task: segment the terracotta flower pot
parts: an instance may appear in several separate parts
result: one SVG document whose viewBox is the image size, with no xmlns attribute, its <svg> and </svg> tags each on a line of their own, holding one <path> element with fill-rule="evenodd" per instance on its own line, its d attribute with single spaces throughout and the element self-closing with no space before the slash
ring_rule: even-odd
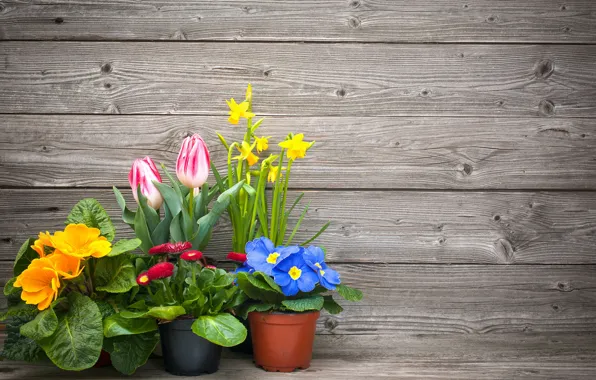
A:
<svg viewBox="0 0 596 380">
<path fill-rule="evenodd" d="M 320 311 L 303 313 L 282 313 L 250 312 L 249 318 L 252 336 L 255 364 L 267 371 L 291 372 L 297 369 L 304 369 L 309 368 L 312 356 L 312 352 L 316 327 L 316 322 L 319 316 Z"/>
</svg>

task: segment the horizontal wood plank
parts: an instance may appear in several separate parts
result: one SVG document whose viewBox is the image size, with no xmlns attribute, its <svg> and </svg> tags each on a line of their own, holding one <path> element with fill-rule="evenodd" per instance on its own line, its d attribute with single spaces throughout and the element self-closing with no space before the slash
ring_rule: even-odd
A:
<svg viewBox="0 0 596 380">
<path fill-rule="evenodd" d="M 344 314 L 334 315 L 323 314 L 318 323 L 318 334 L 372 336 L 399 334 L 411 334 L 500 335 L 506 333 L 577 333 L 596 332 L 596 265 L 542 265 L 520 266 L 468 265 L 341 264 L 335 264 L 334 268 L 340 272 L 343 283 L 360 288 L 364 294 L 364 299 L 358 303 L 339 301 L 345 308 Z M 9 267 L 11 262 L 0 262 L 0 266 Z"/>
<path fill-rule="evenodd" d="M 111 42 L 0 42 L 0 113 L 23 113 L 226 114 L 225 97 L 241 98 L 246 83 L 253 82 L 255 109 L 258 114 L 296 115 L 455 116 L 551 116 L 588 117 L 596 115 L 596 45 L 412 45 L 347 44 L 187 43 Z"/>
<path fill-rule="evenodd" d="M 596 6 L 592 0 L 568 0 L 563 3 L 550 0 L 505 1 L 475 0 L 464 2 L 454 0 L 436 1 L 428 0 L 410 1 L 370 0 L 354 1 L 332 0 L 300 2 L 288 1 L 263 2 L 245 1 L 169 1 L 165 3 L 154 1 L 133 2 L 122 0 L 111 1 L 109 6 L 98 0 L 73 3 L 69 1 L 27 1 L 5 0 L 0 15 L 0 39 L 73 40 L 199 40 L 222 41 L 317 41 L 432 42 L 495 42 L 594 43 L 596 39 Z"/>
<path fill-rule="evenodd" d="M 596 189 L 596 119 L 466 118 L 302 117 L 269 117 L 257 133 L 272 136 L 269 152 L 262 153 L 263 157 L 278 150 L 277 143 L 290 132 L 304 132 L 307 140 L 317 142 L 306 158 L 293 166 L 291 186 L 303 188 L 324 188 L 496 189 Z M 229 124 L 225 116 L 158 116 L 54 115 L 4 115 L 0 120 L 1 177 L 3 186 L 82 187 L 128 186 L 127 175 L 133 159 L 147 155 L 173 168 L 183 136 L 199 132 L 205 139 L 210 149 L 212 159 L 221 172 L 225 172 L 227 154 L 216 135 L 219 131 L 231 141 L 243 139 L 243 129 Z"/>
<path fill-rule="evenodd" d="M 330 261 L 339 262 L 438 263 L 483 263 L 504 264 L 519 263 L 578 264 L 596 263 L 595 235 L 596 231 L 596 192 L 553 192 L 549 193 L 521 192 L 435 192 L 317 191 L 306 191 L 302 204 L 311 203 L 301 230 L 295 239 L 296 244 L 306 240 L 328 221 L 333 223 L 316 242 L 327 248 Z M 102 203 L 115 222 L 120 237 L 130 237 L 134 234 L 120 219 L 120 210 L 111 190 L 59 189 L 0 189 L 0 213 L 11 217 L 0 219 L 0 260 L 12 260 L 23 241 L 41 231 L 62 229 L 67 214 L 77 201 L 86 197 L 94 197 Z M 229 223 L 223 222 L 216 227 L 207 252 L 221 260 L 231 248 L 231 233 Z M 130 203 L 134 204 L 128 188 L 121 188 Z M 293 192 L 288 199 L 292 199 L 299 193 Z"/>
</svg>

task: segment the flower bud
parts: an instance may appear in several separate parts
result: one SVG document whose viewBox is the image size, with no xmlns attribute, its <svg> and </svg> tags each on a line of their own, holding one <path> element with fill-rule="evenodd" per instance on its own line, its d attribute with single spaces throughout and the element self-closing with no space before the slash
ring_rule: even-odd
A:
<svg viewBox="0 0 596 380">
<path fill-rule="evenodd" d="M 162 182 L 161 177 L 154 163 L 150 157 L 146 157 L 143 159 L 136 159 L 133 164 L 128 176 L 129 182 L 133 192 L 134 199 L 138 202 L 137 188 L 140 186 L 141 192 L 147 199 L 147 204 L 154 209 L 159 210 L 163 202 L 163 198 L 161 194 L 155 186 L 152 181 Z"/>
<path fill-rule="evenodd" d="M 182 184 L 189 188 L 199 188 L 206 182 L 210 167 L 210 159 L 208 150 L 206 144 L 198 134 L 193 135 L 184 139 L 176 163 L 176 173 L 178 178 Z"/>
</svg>

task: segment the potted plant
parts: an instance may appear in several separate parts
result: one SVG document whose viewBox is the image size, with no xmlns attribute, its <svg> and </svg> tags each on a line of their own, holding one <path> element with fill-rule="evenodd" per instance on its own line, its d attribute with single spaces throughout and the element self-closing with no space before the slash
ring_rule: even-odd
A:
<svg viewBox="0 0 596 380">
<path fill-rule="evenodd" d="M 130 325 L 137 326 L 158 323 L 166 372 L 176 375 L 190 376 L 217 372 L 222 348 L 240 344 L 246 337 L 246 328 L 228 312 L 244 302 L 245 296 L 234 283 L 236 276 L 221 269 L 206 266 L 201 252 L 194 250 L 184 250 L 192 247 L 190 243 L 163 244 L 149 251 L 156 257 L 158 262 L 139 274 L 137 281 L 142 288 L 135 296 L 136 302 L 127 309 L 110 317 L 108 321 L 118 328 L 126 329 Z M 175 259 L 176 265 L 169 261 Z"/>
<path fill-rule="evenodd" d="M 113 331 L 106 321 L 120 309 L 127 307 L 132 296 L 138 289 L 131 251 L 137 248 L 141 243 L 138 239 L 114 241 L 115 230 L 107 213 L 97 201 L 89 198 L 81 201 L 73 208 L 66 220 L 66 228 L 62 231 L 40 233 L 38 238 L 28 239 L 21 247 L 14 262 L 13 277 L 3 289 L 11 307 L 1 316 L 7 323 L 7 334 L 1 357 L 13 360 L 35 361 L 48 358 L 61 369 L 79 371 L 92 367 L 108 359 L 116 369 L 125 374 L 131 374 L 140 366 L 144 364 L 157 343 L 157 324 L 131 325 L 127 331 Z"/>
<path fill-rule="evenodd" d="M 235 126 L 243 119 L 247 120 L 243 140 L 230 143 L 218 132 L 219 139 L 227 151 L 227 178 L 222 178 L 213 164 L 212 168 L 220 191 L 233 188 L 242 182 L 242 187 L 237 196 L 233 196 L 227 209 L 233 229 L 232 242 L 232 251 L 227 258 L 238 263 L 241 268 L 245 260 L 245 245 L 256 237 L 264 236 L 268 238 L 276 245 L 290 245 L 298 232 L 309 207 L 307 204 L 301 212 L 297 221 L 293 227 L 288 223 L 292 213 L 302 200 L 304 193 L 298 194 L 295 199 L 288 205 L 288 188 L 292 167 L 294 162 L 305 157 L 307 152 L 315 143 L 303 141 L 303 134 L 289 134 L 279 145 L 279 153 L 269 155 L 261 160 L 260 156 L 269 150 L 271 136 L 258 136 L 257 131 L 264 121 L 262 118 L 253 123 L 252 88 L 249 83 L 244 101 L 237 103 L 233 98 L 227 101 L 230 115 L 228 121 Z M 331 224 L 327 222 L 311 238 L 303 241 L 302 246 L 314 241 Z M 249 338 L 245 343 L 236 349 L 243 352 L 253 352 Z M 267 187 L 271 188 L 272 198 L 269 203 L 265 192 Z M 248 326 L 248 321 L 243 322 Z"/>
<path fill-rule="evenodd" d="M 315 246 L 276 246 L 269 238 L 261 237 L 247 243 L 245 248 L 247 259 L 237 274 L 237 284 L 250 300 L 239 308 L 241 315 L 248 316 L 251 330 L 255 364 L 268 371 L 290 372 L 296 369 L 304 369 L 310 366 L 317 319 L 322 308 L 332 314 L 339 314 L 343 309 L 334 299 L 330 292 L 334 291 L 348 301 L 359 301 L 362 297 L 362 292 L 341 283 L 339 274 L 325 263 L 325 254 L 322 248 Z"/>
</svg>

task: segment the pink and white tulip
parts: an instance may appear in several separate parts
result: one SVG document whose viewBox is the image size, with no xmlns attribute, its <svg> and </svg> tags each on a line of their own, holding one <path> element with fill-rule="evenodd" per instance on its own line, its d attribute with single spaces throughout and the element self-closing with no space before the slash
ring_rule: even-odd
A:
<svg viewBox="0 0 596 380">
<path fill-rule="evenodd" d="M 181 183 L 187 187 L 192 189 L 201 187 L 206 181 L 209 173 L 210 165 L 210 161 L 209 152 L 205 143 L 197 133 L 184 139 L 176 163 L 176 174 Z"/>
<path fill-rule="evenodd" d="M 150 157 L 146 157 L 144 158 L 135 160 L 129 173 L 129 182 L 133 192 L 134 199 L 138 202 L 137 189 L 140 185 L 141 192 L 147 199 L 147 204 L 155 210 L 159 210 L 163 202 L 163 198 L 161 194 L 155 186 L 152 181 L 162 182 L 161 177 L 154 163 Z"/>
</svg>

